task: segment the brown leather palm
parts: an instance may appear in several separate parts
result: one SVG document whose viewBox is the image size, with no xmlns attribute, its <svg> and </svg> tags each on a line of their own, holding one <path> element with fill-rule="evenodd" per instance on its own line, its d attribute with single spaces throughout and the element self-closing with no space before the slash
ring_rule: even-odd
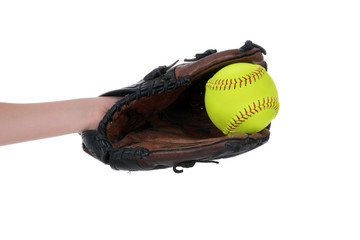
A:
<svg viewBox="0 0 360 240">
<path fill-rule="evenodd" d="M 121 98 L 107 113 L 100 123 L 97 131 L 87 131 L 82 133 L 84 150 L 93 156 L 116 169 L 131 170 L 147 170 L 171 167 L 177 172 L 181 172 L 176 166 L 191 167 L 197 162 L 209 162 L 215 159 L 231 157 L 258 147 L 267 141 L 270 133 L 268 128 L 256 134 L 241 133 L 229 136 L 225 136 L 221 131 L 216 128 L 209 118 L 206 112 L 204 102 L 205 85 L 207 81 L 216 71 L 229 64 L 240 62 L 259 64 L 266 68 L 266 63 L 262 56 L 266 53 L 264 49 L 248 40 L 242 48 L 218 52 L 210 49 L 202 54 L 197 54 L 196 58 L 183 64 L 169 67 L 163 66 L 154 70 L 138 83 L 132 86 L 103 94 L 102 96 L 117 96 Z"/>
</svg>

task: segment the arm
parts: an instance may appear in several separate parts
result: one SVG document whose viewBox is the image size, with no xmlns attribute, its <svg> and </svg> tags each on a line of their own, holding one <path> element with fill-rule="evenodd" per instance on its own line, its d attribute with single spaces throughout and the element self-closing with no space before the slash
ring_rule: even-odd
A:
<svg viewBox="0 0 360 240">
<path fill-rule="evenodd" d="M 0 103 L 0 146 L 3 145 L 62 135 L 81 132 L 87 130 L 96 129 L 98 124 L 106 112 L 118 99 L 111 97 L 99 97 L 97 98 L 88 98 L 54 102 L 23 104 Z"/>
</svg>

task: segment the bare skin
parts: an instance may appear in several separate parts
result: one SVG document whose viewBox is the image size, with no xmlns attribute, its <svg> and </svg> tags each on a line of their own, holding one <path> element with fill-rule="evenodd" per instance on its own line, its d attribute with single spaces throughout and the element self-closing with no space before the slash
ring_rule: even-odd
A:
<svg viewBox="0 0 360 240">
<path fill-rule="evenodd" d="M 53 102 L 20 104 L 6 103 L 0 103 L 0 146 L 28 141 L 74 133 L 78 133 L 87 130 L 96 129 L 100 121 L 106 112 L 118 99 L 114 97 L 99 97 L 95 98 L 87 98 Z"/>
</svg>

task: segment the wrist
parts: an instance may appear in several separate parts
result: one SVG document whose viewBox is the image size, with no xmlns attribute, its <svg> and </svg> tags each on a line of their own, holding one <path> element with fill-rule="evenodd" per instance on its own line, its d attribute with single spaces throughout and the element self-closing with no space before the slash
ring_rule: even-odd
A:
<svg viewBox="0 0 360 240">
<path fill-rule="evenodd" d="M 119 98 L 115 97 L 96 97 L 98 98 L 93 98 L 91 99 L 90 108 L 90 115 L 88 118 L 89 122 L 88 126 L 86 130 L 95 130 L 97 129 L 100 122 L 103 118 L 108 110 L 114 105 Z"/>
</svg>

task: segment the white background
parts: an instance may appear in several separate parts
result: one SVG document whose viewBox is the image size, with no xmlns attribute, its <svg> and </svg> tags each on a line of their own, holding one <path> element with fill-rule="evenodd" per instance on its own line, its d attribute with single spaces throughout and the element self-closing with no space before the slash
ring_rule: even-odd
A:
<svg viewBox="0 0 360 240">
<path fill-rule="evenodd" d="M 25 103 L 52 101 L 97 96 L 104 92 L 133 84 L 157 66 L 192 57 L 196 53 L 212 48 L 223 50 L 240 47 L 248 39 L 266 48 L 269 71 L 277 86 L 280 100 L 280 112 L 273 122 L 271 140 L 262 147 L 248 153 L 223 161 L 219 164 L 200 164 L 179 174 L 173 173 L 171 169 L 147 172 L 128 172 L 115 171 L 82 152 L 80 136 L 77 134 L 0 147 L 0 239 L 278 239 L 360 239 L 360 178 L 358 97 L 359 67 L 359 8 L 355 1 L 187 1 L 24 1 L 0 1 L 0 101 Z"/>
</svg>

